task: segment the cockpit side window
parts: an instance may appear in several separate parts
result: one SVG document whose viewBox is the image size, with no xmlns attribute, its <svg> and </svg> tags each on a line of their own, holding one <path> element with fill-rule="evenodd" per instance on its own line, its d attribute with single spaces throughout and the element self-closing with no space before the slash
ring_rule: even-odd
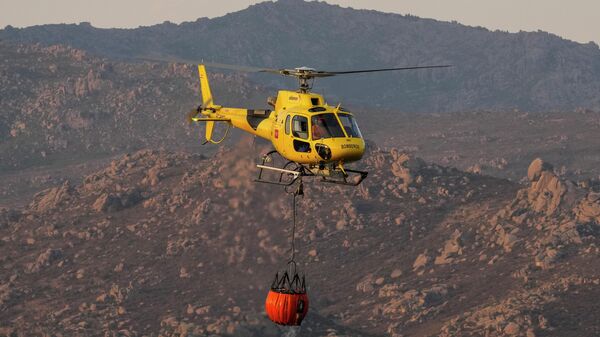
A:
<svg viewBox="0 0 600 337">
<path fill-rule="evenodd" d="M 287 115 L 285 121 L 285 134 L 288 135 L 290 134 L 290 115 Z"/>
<path fill-rule="evenodd" d="M 326 113 L 313 116 L 311 119 L 312 126 L 311 130 L 312 134 L 312 139 L 315 140 L 325 138 L 341 138 L 345 137 L 344 133 L 336 117 L 333 113 Z"/>
<path fill-rule="evenodd" d="M 302 116 L 294 116 L 292 120 L 292 135 L 299 138 L 304 139 L 308 139 L 308 120 L 306 117 Z"/>
<path fill-rule="evenodd" d="M 343 114 L 339 113 L 338 116 L 345 130 L 348 137 L 355 138 L 362 138 L 362 135 L 359 128 L 357 123 L 353 116 L 348 114 Z"/>
</svg>

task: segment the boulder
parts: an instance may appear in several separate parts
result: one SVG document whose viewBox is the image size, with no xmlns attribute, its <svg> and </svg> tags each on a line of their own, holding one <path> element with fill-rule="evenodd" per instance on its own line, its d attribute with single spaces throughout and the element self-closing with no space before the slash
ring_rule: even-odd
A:
<svg viewBox="0 0 600 337">
<path fill-rule="evenodd" d="M 441 253 L 439 256 L 437 256 L 434 262 L 436 265 L 452 263 L 455 257 L 462 254 L 462 248 L 461 237 L 462 233 L 458 230 L 455 230 L 450 239 L 446 241 Z"/>
<path fill-rule="evenodd" d="M 582 199 L 578 205 L 573 210 L 576 216 L 578 221 L 582 222 L 586 222 L 595 221 L 596 223 L 600 223 L 600 193 L 590 192 L 586 198 Z"/>
<path fill-rule="evenodd" d="M 429 261 L 429 257 L 427 255 L 427 251 L 425 251 L 425 252 L 419 255 L 415 260 L 413 264 L 413 270 L 415 271 L 426 266 Z"/>
<path fill-rule="evenodd" d="M 543 171 L 552 171 L 553 167 L 549 164 L 545 162 L 540 158 L 536 158 L 536 159 L 532 161 L 528 169 L 527 175 L 529 180 L 532 182 L 539 180 Z"/>
<path fill-rule="evenodd" d="M 537 254 L 535 258 L 535 265 L 540 268 L 546 270 L 552 268 L 553 266 L 562 255 L 560 251 L 552 247 L 548 247 L 543 251 Z"/>
<path fill-rule="evenodd" d="M 356 286 L 356 290 L 360 292 L 369 293 L 375 290 L 373 285 L 374 283 L 374 278 L 373 274 L 369 274 L 363 278 Z"/>
<path fill-rule="evenodd" d="M 570 181 L 561 179 L 551 170 L 549 164 L 544 163 L 537 159 L 530 165 L 529 175 L 531 182 L 530 187 L 526 190 L 527 200 L 530 206 L 534 211 L 552 215 L 560 209 L 564 210 L 571 210 L 582 195 L 582 190 L 578 188 L 575 184 Z"/>
<path fill-rule="evenodd" d="M 511 335 L 510 336 L 519 334 L 520 328 L 520 327 L 517 323 L 511 322 L 509 324 L 508 323 L 504 329 L 504 333 L 507 335 Z"/>
<path fill-rule="evenodd" d="M 391 153 L 393 161 L 391 167 L 391 171 L 392 175 L 402 180 L 400 187 L 404 193 L 407 193 L 410 186 L 414 181 L 417 174 L 426 163 L 420 158 L 412 157 L 405 153 L 400 153 L 396 151 L 392 151 Z"/>
<path fill-rule="evenodd" d="M 63 254 L 60 249 L 48 249 L 39 255 L 35 262 L 31 263 L 27 265 L 26 270 L 31 273 L 36 272 L 40 270 L 44 267 L 50 266 L 54 262 L 62 258 Z"/>
<path fill-rule="evenodd" d="M 132 189 L 127 191 L 114 194 L 108 193 L 104 193 L 99 197 L 97 198 L 92 207 L 96 212 L 115 212 L 127 208 L 131 207 L 139 203 L 143 199 L 141 193 L 138 189 Z"/>
<path fill-rule="evenodd" d="M 534 211 L 539 212 L 543 212 L 548 215 L 552 215 L 560 205 L 562 196 L 566 193 L 566 187 L 554 173 L 548 171 L 544 171 L 537 180 L 533 181 L 528 191 L 528 199 Z"/>
<path fill-rule="evenodd" d="M 54 208 L 58 206 L 68 199 L 73 193 L 73 189 L 67 180 L 61 187 L 52 188 L 39 193 L 34 198 L 34 200 L 30 206 L 34 209 L 39 212 L 44 212 Z"/>
<path fill-rule="evenodd" d="M 92 207 L 96 212 L 113 212 L 118 210 L 122 208 L 120 199 L 113 195 L 108 193 L 104 193 L 99 197 L 97 198 Z"/>
</svg>

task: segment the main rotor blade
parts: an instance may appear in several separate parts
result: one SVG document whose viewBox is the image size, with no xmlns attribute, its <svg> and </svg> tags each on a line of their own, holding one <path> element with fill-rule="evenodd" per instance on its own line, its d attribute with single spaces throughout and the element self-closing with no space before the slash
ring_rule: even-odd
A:
<svg viewBox="0 0 600 337">
<path fill-rule="evenodd" d="M 200 62 L 208 67 L 230 70 L 245 72 L 258 73 L 269 73 L 280 74 L 281 70 L 277 69 L 265 68 L 260 68 L 248 66 L 242 66 L 225 64 L 208 62 Z"/>
<path fill-rule="evenodd" d="M 452 65 L 438 65 L 416 66 L 409 67 L 387 68 L 361 70 L 341 71 L 321 71 L 310 69 L 294 68 L 296 69 L 284 69 L 262 68 L 247 66 L 243 66 L 206 62 L 202 62 L 205 66 L 223 69 L 246 72 L 259 73 L 268 73 L 279 74 L 288 76 L 327 77 L 347 74 L 368 73 L 394 71 L 407 70 L 422 69 L 441 68 L 452 67 Z"/>
<path fill-rule="evenodd" d="M 340 75 L 349 74 L 366 73 L 381 72 L 394 71 L 405 70 L 422 69 L 441 68 L 452 67 L 452 65 L 429 65 L 427 66 L 418 66 L 408 67 L 390 68 L 372 69 L 362 70 L 340 71 L 319 71 L 314 73 L 315 77 L 323 77 Z"/>
<path fill-rule="evenodd" d="M 281 74 L 285 70 L 266 68 L 260 68 L 248 66 L 243 66 L 226 64 L 201 61 L 196 60 L 184 59 L 173 56 L 168 56 L 164 57 L 158 57 L 138 58 L 141 60 L 151 62 L 160 62 L 189 64 L 191 65 L 198 64 L 202 64 L 208 67 L 229 70 L 244 72 L 255 73 L 268 73 Z"/>
<path fill-rule="evenodd" d="M 256 73 L 269 73 L 308 79 L 308 78 L 329 77 L 339 75 L 365 73 L 382 72 L 406 70 L 422 69 L 441 68 L 452 67 L 452 65 L 437 65 L 417 66 L 407 67 L 387 68 L 343 71 L 321 71 L 306 67 L 289 69 L 259 68 L 257 67 L 234 65 L 200 61 L 200 62 L 177 58 L 172 56 L 167 56 L 169 57 L 146 59 L 143 60 L 152 61 L 175 62 L 182 63 L 195 64 L 199 63 L 209 67 L 243 72 Z"/>
</svg>

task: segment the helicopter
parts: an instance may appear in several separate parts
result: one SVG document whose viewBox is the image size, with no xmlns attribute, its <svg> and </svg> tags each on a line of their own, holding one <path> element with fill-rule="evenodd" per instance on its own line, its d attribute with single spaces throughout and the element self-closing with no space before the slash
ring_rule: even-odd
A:
<svg viewBox="0 0 600 337">
<path fill-rule="evenodd" d="M 320 177 L 323 182 L 345 185 L 357 186 L 367 177 L 368 172 L 346 168 L 345 164 L 360 160 L 365 152 L 365 142 L 354 115 L 339 104 L 335 106 L 329 105 L 321 94 L 311 92 L 315 79 L 341 75 L 450 67 L 450 65 L 435 65 L 343 71 L 322 71 L 307 67 L 284 69 L 259 68 L 213 63 L 203 63 L 198 65 L 202 105 L 191 111 L 188 117 L 190 122 L 206 123 L 205 143 L 220 144 L 227 136 L 230 128 L 234 127 L 269 141 L 274 149 L 263 156 L 261 163 L 257 165 L 259 172 L 256 182 L 288 186 L 304 177 Z M 225 107 L 215 104 L 206 70 L 207 66 L 211 67 L 245 72 L 268 73 L 298 78 L 299 90 L 280 90 L 276 98 L 270 96 L 267 101 L 273 110 L 263 110 Z M 227 127 L 222 138 L 216 140 L 212 137 L 216 123 L 226 123 Z"/>
</svg>

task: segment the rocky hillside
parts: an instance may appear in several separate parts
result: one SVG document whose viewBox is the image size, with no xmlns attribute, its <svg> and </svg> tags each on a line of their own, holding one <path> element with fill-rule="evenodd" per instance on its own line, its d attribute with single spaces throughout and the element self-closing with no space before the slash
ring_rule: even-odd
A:
<svg viewBox="0 0 600 337">
<path fill-rule="evenodd" d="M 409 154 L 372 148 L 361 164 L 372 173 L 358 188 L 307 184 L 304 198 L 299 200 L 298 259 L 307 275 L 311 308 L 299 335 L 304 336 L 592 336 L 600 334 L 598 321 L 600 220 L 600 184 L 593 182 L 579 186 L 556 175 L 550 165 L 536 159 L 530 166 L 525 185 L 427 163 Z M 244 142 L 213 157 L 147 149 L 119 158 L 97 172 L 38 193 L 26 208 L 0 210 L 0 335 L 145 336 L 279 336 L 285 331 L 271 324 L 263 313 L 263 303 L 274 273 L 288 258 L 291 217 L 291 197 L 277 187 L 253 183 L 255 155 L 265 150 Z"/>
<path fill-rule="evenodd" d="M 177 64 L 121 63 L 91 56 L 81 50 L 60 46 L 43 47 L 36 45 L 18 45 L 0 42 L 0 98 L 0 171 L 7 171 L 45 164 L 54 164 L 111 155 L 141 148 L 166 146 L 177 147 L 191 147 L 199 144 L 198 129 L 186 126 L 186 112 L 200 104 L 197 73 L 192 66 Z M 257 85 L 251 85 L 238 76 L 214 74 L 214 91 L 228 104 L 256 104 L 262 107 L 266 96 Z"/>
<path fill-rule="evenodd" d="M 357 116 L 368 137 L 383 147 L 398 148 L 418 152 L 421 157 L 429 161 L 470 171 L 520 181 L 532 159 L 540 156 L 555 164 L 556 171 L 562 176 L 575 180 L 598 178 L 600 174 L 597 152 L 600 145 L 600 112 L 582 110 L 569 112 L 552 112 L 530 113 L 514 111 L 505 111 L 500 113 L 486 112 L 466 112 L 443 114 L 406 114 L 386 111 L 364 112 L 359 110 Z"/>
<path fill-rule="evenodd" d="M 331 70 L 430 64 L 453 64 L 452 69 L 358 76 L 318 81 L 318 88 L 345 101 L 355 101 L 367 106 L 393 107 L 403 111 L 421 111 L 510 110 L 517 108 L 523 111 L 572 110 L 579 107 L 600 109 L 600 50 L 595 43 L 579 44 L 545 32 L 521 32 L 516 34 L 415 17 L 343 8 L 316 1 L 281 0 L 274 2 L 265 2 L 216 19 L 203 18 L 178 25 L 167 23 L 134 29 L 99 29 L 85 23 L 77 25 L 44 25 L 20 29 L 8 27 L 0 31 L 0 39 L 48 45 L 66 44 L 104 56 L 123 58 L 169 58 L 189 60 L 211 60 L 224 63 L 271 67 L 311 66 Z M 270 83 L 271 77 L 257 78 L 264 83 Z"/>
<path fill-rule="evenodd" d="M 69 179 L 78 179 L 104 165 L 115 156 L 147 147 L 188 150 L 205 154 L 214 153 L 215 147 L 199 146 L 202 127 L 185 125 L 185 113 L 199 103 L 197 72 L 194 66 L 174 63 L 125 63 L 93 56 L 84 51 L 63 46 L 21 45 L 0 41 L 0 55 L 4 61 L 0 66 L 0 207 L 21 204 L 36 192 Z M 443 114 L 412 114 L 383 109 L 364 109 L 350 105 L 355 113 L 365 136 L 383 147 L 416 151 L 425 159 L 432 162 L 519 181 L 532 158 L 542 156 L 552 161 L 561 175 L 578 180 L 598 177 L 600 173 L 595 152 L 599 144 L 600 113 L 582 109 L 573 112 L 533 113 L 506 111 L 500 113 L 482 112 L 467 112 Z M 214 94 L 219 104 L 260 108 L 265 108 L 266 97 L 277 93 L 275 88 L 266 89 L 238 74 L 223 74 L 214 71 L 210 72 Z M 233 131 L 233 143 L 239 138 L 240 133 Z"/>
</svg>

